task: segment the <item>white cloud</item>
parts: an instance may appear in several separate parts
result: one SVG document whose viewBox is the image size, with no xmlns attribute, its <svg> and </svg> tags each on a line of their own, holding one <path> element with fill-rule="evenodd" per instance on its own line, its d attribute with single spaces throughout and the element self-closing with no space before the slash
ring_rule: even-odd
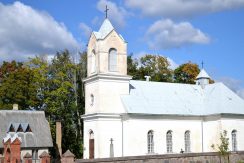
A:
<svg viewBox="0 0 244 163">
<path fill-rule="evenodd" d="M 97 9 L 105 14 L 104 12 L 107 4 L 109 10 L 108 11 L 108 18 L 118 27 L 124 27 L 126 23 L 125 20 L 125 16 L 129 15 L 128 14 L 124 8 L 119 6 L 117 6 L 117 4 L 111 1 L 105 0 L 99 0 L 99 2 L 97 4 Z"/>
<path fill-rule="evenodd" d="M 79 27 L 82 31 L 82 34 L 87 38 L 89 38 L 90 34 L 91 34 L 92 30 L 88 25 L 84 23 L 80 23 Z"/>
<path fill-rule="evenodd" d="M 195 16 L 201 14 L 211 13 L 220 11 L 233 9 L 240 8 L 244 7 L 244 1 L 242 0 L 190 0 L 126 0 L 125 4 L 126 4 L 127 7 L 132 8 L 139 9 L 142 13 L 143 15 L 150 16 L 176 17 L 180 17 Z"/>
<path fill-rule="evenodd" d="M 67 49 L 71 50 L 75 49 L 79 46 L 78 43 L 70 32 L 66 29 L 65 25 L 54 20 L 48 13 L 36 10 L 20 2 L 15 2 L 10 5 L 5 5 L 0 2 L 0 21 L 1 19 L 0 28 L 0 61 L 5 60 L 13 60 L 11 59 L 20 60 L 24 60 L 35 55 L 42 54 L 53 54 L 60 50 Z"/>
<path fill-rule="evenodd" d="M 165 19 L 167 20 L 161 20 L 157 21 L 150 26 L 146 33 L 146 39 L 150 48 L 155 49 L 162 49 L 177 48 L 190 44 L 205 44 L 209 42 L 210 41 L 209 37 L 200 30 L 193 27 L 189 22 L 185 22 L 175 23 L 171 20 L 169 19 Z"/>
<path fill-rule="evenodd" d="M 223 78 L 219 78 L 217 81 L 223 82 L 225 85 L 235 92 L 241 97 L 244 99 L 244 88 L 242 86 L 242 81 L 229 77 L 221 77 Z"/>
</svg>

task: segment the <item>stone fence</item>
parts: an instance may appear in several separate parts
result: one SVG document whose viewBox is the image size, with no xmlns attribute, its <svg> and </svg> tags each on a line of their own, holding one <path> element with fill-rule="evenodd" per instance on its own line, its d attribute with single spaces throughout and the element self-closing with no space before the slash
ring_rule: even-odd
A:
<svg viewBox="0 0 244 163">
<path fill-rule="evenodd" d="M 204 153 L 193 153 L 175 154 L 155 155 L 138 156 L 122 157 L 107 158 L 95 159 L 78 159 L 74 162 L 79 163 L 133 163 L 145 163 L 143 162 L 150 163 L 228 163 L 228 159 L 230 163 L 244 163 L 244 151 L 239 151 L 241 152 L 236 152 L 230 153 L 230 154 L 227 158 L 220 157 L 219 153 L 214 152 Z"/>
</svg>

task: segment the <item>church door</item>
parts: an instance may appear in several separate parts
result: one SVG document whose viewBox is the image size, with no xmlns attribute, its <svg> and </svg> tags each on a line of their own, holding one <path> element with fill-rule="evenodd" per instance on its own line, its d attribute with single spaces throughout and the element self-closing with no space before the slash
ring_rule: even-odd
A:
<svg viewBox="0 0 244 163">
<path fill-rule="evenodd" d="M 89 159 L 94 159 L 94 139 L 89 139 Z"/>
<path fill-rule="evenodd" d="M 93 131 L 90 132 L 89 145 L 89 159 L 94 159 L 94 135 Z"/>
</svg>

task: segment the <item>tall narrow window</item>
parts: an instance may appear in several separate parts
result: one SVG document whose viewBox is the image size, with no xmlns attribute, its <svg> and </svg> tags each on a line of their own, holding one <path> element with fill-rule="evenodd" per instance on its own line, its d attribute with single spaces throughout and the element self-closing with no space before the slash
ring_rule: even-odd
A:
<svg viewBox="0 0 244 163">
<path fill-rule="evenodd" d="M 166 134 L 166 139 L 167 149 L 167 153 L 172 153 L 172 144 L 173 146 L 172 139 L 172 132 L 170 129 Z"/>
<path fill-rule="evenodd" d="M 153 132 L 154 131 L 150 130 L 147 135 L 147 137 L 148 141 L 147 139 L 148 145 L 148 153 L 153 153 L 154 151 L 154 143 L 153 136 Z"/>
<path fill-rule="evenodd" d="M 190 152 L 190 143 L 191 145 L 190 140 L 190 131 L 186 131 L 184 136 L 185 142 L 185 152 Z"/>
<path fill-rule="evenodd" d="M 232 134 L 232 151 L 237 151 L 237 131 L 235 130 L 233 130 L 231 134 Z"/>
<path fill-rule="evenodd" d="M 90 96 L 90 106 L 93 106 L 94 104 L 94 95 L 92 93 Z"/>
<path fill-rule="evenodd" d="M 117 50 L 113 48 L 109 50 L 109 71 L 117 71 Z"/>
<path fill-rule="evenodd" d="M 96 57 L 95 52 L 93 49 L 91 56 L 91 73 L 97 72 L 96 71 Z"/>
</svg>

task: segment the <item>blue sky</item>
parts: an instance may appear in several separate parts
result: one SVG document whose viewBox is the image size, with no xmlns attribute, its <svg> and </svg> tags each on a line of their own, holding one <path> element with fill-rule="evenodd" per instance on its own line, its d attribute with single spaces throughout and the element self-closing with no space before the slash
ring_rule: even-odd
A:
<svg viewBox="0 0 244 163">
<path fill-rule="evenodd" d="M 209 74 L 214 80 L 223 82 L 241 96 L 244 97 L 244 22 L 244 0 L 210 0 L 206 1 L 198 0 L 139 0 L 115 0 L 111 1 L 107 0 L 74 0 L 70 1 L 64 0 L 25 0 L 21 1 L 3 0 L 0 3 L 0 63 L 4 60 L 9 61 L 14 59 L 20 61 L 26 60 L 29 57 L 46 54 L 51 55 L 57 51 L 66 48 L 74 53 L 78 50 L 85 50 L 89 35 L 92 30 L 98 30 L 105 16 L 104 11 L 107 4 L 109 9 L 108 16 L 115 28 L 125 39 L 128 43 L 128 53 L 133 53 L 135 57 L 150 53 L 162 55 L 168 57 L 177 65 L 190 61 L 199 64 L 204 61 L 204 67 Z"/>
</svg>

